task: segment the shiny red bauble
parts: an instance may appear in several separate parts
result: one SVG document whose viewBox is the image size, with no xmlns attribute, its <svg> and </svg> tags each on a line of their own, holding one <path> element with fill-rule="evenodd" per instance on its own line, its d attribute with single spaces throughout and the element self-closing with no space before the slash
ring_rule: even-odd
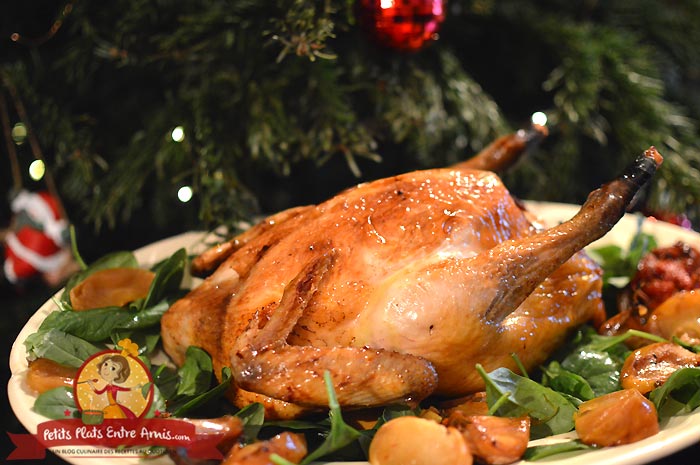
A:
<svg viewBox="0 0 700 465">
<path fill-rule="evenodd" d="M 385 47 L 399 51 L 416 51 L 422 48 L 430 41 L 436 39 L 438 30 L 445 17 L 444 7 L 445 0 L 357 0 L 357 16 L 362 27 L 366 30 L 373 41 Z"/>
</svg>

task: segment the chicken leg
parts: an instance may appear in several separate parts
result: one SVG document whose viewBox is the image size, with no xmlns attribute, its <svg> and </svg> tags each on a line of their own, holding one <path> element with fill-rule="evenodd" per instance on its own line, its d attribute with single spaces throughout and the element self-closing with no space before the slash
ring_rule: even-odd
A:
<svg viewBox="0 0 700 465">
<path fill-rule="evenodd" d="M 604 316 L 600 295 L 600 270 L 579 249 L 600 237 L 618 221 L 636 192 L 653 175 L 662 158 L 652 147 L 614 181 L 593 192 L 578 213 L 571 220 L 537 234 L 505 241 L 473 257 L 449 257 L 441 261 L 430 260 L 402 269 L 375 289 L 374 299 L 367 305 L 380 310 L 363 313 L 358 321 L 358 333 L 364 335 L 356 343 L 409 352 L 433 362 L 439 377 L 437 392 L 444 396 L 460 396 L 483 389 L 483 381 L 473 368 L 479 362 L 489 371 L 499 367 L 517 368 L 511 354 L 516 353 L 527 369 L 537 366 L 565 339 L 567 331 L 592 318 L 600 322 Z M 579 295 L 574 306 L 568 300 Z"/>
<path fill-rule="evenodd" d="M 453 166 L 453 168 L 460 169 L 473 169 L 500 172 L 504 171 L 515 163 L 524 154 L 548 135 L 548 131 L 546 127 L 541 125 L 533 124 L 530 128 L 518 130 L 514 133 L 500 137 L 494 141 L 476 155 Z"/>
</svg>

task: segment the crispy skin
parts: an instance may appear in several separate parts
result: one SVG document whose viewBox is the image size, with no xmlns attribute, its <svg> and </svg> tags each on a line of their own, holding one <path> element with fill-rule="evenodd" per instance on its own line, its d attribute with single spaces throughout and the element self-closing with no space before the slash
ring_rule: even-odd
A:
<svg viewBox="0 0 700 465">
<path fill-rule="evenodd" d="M 301 208 L 275 222 L 274 227 L 263 227 L 236 248 L 202 285 L 172 307 L 163 318 L 163 340 L 167 352 L 180 364 L 187 345 L 199 345 L 212 354 L 216 367 L 231 366 L 237 383 L 229 395 L 239 407 L 250 402 L 252 393 L 270 398 L 268 412 L 277 417 L 292 417 L 327 405 L 322 373 L 330 372 L 342 406 L 359 407 L 418 400 L 430 394 L 458 397 L 483 388 L 483 382 L 473 367 L 480 362 L 487 371 L 502 366 L 515 368 L 511 353 L 517 354 L 527 369 L 538 365 L 562 342 L 569 330 L 591 319 L 602 320 L 601 269 L 580 250 L 603 234 L 622 216 L 642 177 L 627 176 L 593 193 L 580 213 L 570 221 L 543 232 L 536 231 L 495 173 L 457 168 L 413 172 L 356 186 L 319 205 Z"/>
<path fill-rule="evenodd" d="M 438 368 L 438 395 L 461 395 L 482 388 L 482 382 L 472 368 L 477 361 L 489 368 L 512 365 L 511 352 L 518 353 L 528 367 L 540 362 L 565 336 L 566 330 L 587 320 L 601 310 L 599 269 L 583 254 L 576 255 L 563 269 L 544 281 L 503 326 L 489 323 L 472 300 L 490 296 L 464 295 L 460 265 L 503 241 L 532 235 L 535 231 L 497 177 L 489 172 L 476 171 L 430 170 L 385 179 L 351 189 L 318 206 L 303 211 L 266 230 L 234 252 L 206 282 L 172 307 L 163 318 L 163 335 L 168 353 L 181 364 L 187 345 L 199 345 L 213 355 L 218 372 L 240 349 L 239 339 L 253 321 L 263 327 L 277 309 L 288 287 L 312 262 L 334 250 L 334 263 L 322 285 L 289 328 L 285 342 L 292 346 L 306 346 L 305 352 L 341 347 L 388 349 L 396 359 L 399 353 L 408 353 L 430 361 Z M 429 282 L 420 277 L 426 267 L 440 269 L 438 282 Z M 417 281 L 410 291 L 397 296 L 396 289 L 403 287 L 414 274 Z M 367 360 L 363 372 L 374 373 L 376 361 Z M 493 278 L 474 271 L 477 282 Z M 391 299 L 402 299 L 401 309 L 392 305 Z M 311 404 L 308 400 L 287 396 L 297 403 Z M 251 389 L 256 382 L 246 379 L 246 389 Z M 292 364 L 301 366 L 295 355 Z"/>
</svg>

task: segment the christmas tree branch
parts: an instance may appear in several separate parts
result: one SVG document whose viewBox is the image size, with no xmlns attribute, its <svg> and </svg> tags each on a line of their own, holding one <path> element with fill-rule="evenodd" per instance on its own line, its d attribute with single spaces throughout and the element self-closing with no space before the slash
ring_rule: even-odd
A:
<svg viewBox="0 0 700 465">
<path fill-rule="evenodd" d="M 131 0 L 110 5 L 76 1 L 52 40 L 34 48 L 15 42 L 11 57 L 1 68 L 21 94 L 35 134 L 70 209 L 98 228 L 117 228 L 142 216 L 159 226 L 182 223 L 183 227 L 205 227 L 254 215 L 269 192 L 272 178 L 280 199 L 308 202 L 301 194 L 310 184 L 330 195 L 342 186 L 378 173 L 448 165 L 464 159 L 501 134 L 527 124 L 534 110 L 547 112 L 551 137 L 503 178 L 518 197 L 577 202 L 647 146 L 654 144 L 667 158 L 648 199 L 657 208 L 688 211 L 700 219 L 698 183 L 700 164 L 700 91 L 692 72 L 698 65 L 700 49 L 694 45 L 700 8 L 691 2 L 588 2 L 545 1 L 450 2 L 439 40 L 417 53 L 405 54 L 378 47 L 355 21 L 353 0 L 162 0 Z M 187 208 L 177 203 L 175 191 L 186 184 L 196 193 Z M 183 128 L 184 140 L 176 143 L 170 135 L 175 127 Z"/>
<path fill-rule="evenodd" d="M 60 217 L 63 218 L 68 218 L 67 214 L 49 167 L 47 165 L 41 149 L 37 135 L 35 134 L 31 124 L 25 107 L 14 84 L 5 73 L 0 72 L 0 79 L 10 95 L 14 104 L 16 112 L 26 128 L 28 141 L 35 160 L 41 161 L 45 167 L 45 171 L 43 179 L 50 194 L 54 197 Z"/>
<path fill-rule="evenodd" d="M 22 180 L 17 152 L 13 143 L 12 138 L 8 108 L 4 94 L 0 91 L 0 120 L 2 124 L 4 138 L 6 143 L 6 148 L 10 164 L 13 183 L 13 193 L 19 192 L 22 188 Z"/>
</svg>

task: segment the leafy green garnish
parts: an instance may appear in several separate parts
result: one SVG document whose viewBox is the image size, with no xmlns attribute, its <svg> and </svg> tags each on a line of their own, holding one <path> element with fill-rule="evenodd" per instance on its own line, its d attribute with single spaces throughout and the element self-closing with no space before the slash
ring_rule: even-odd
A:
<svg viewBox="0 0 700 465">
<path fill-rule="evenodd" d="M 44 358 L 52 360 L 60 364 L 77 368 L 81 366 L 86 359 L 105 348 L 98 347 L 85 340 L 67 333 L 58 329 L 49 329 L 47 330 L 41 330 L 28 336 L 24 343 L 28 354 L 30 358 Z"/>
<path fill-rule="evenodd" d="M 149 385 L 153 387 L 153 400 L 148 412 L 147 411 L 146 417 L 151 418 L 155 417 L 165 412 L 167 408 L 166 400 L 156 385 L 152 384 Z M 145 385 L 144 388 L 150 387 Z"/>
<path fill-rule="evenodd" d="M 155 276 L 152 282 L 147 296 L 143 302 L 141 309 L 154 306 L 163 299 L 170 294 L 176 293 L 179 289 L 188 259 L 185 248 L 181 248 L 168 258 L 154 266 L 153 269 Z"/>
<path fill-rule="evenodd" d="M 543 368 L 543 384 L 558 392 L 571 396 L 582 401 L 590 400 L 596 396 L 593 389 L 587 380 L 581 376 L 575 373 L 561 367 L 560 363 L 553 360 L 550 364 Z"/>
<path fill-rule="evenodd" d="M 152 377 L 154 383 L 162 393 L 165 398 L 169 399 L 174 397 L 176 393 L 179 380 L 177 370 L 165 364 L 163 365 L 156 365 L 152 366 Z"/>
<path fill-rule="evenodd" d="M 276 465 L 297 465 L 282 457 L 277 454 L 273 453 L 270 457 L 271 462 Z"/>
<path fill-rule="evenodd" d="M 187 349 L 185 363 L 177 372 L 178 383 L 168 399 L 173 416 L 180 417 L 222 396 L 230 386 L 232 379 L 230 368 L 224 367 L 222 371 L 222 382 L 212 388 L 213 364 L 209 355 L 203 350 L 197 347 L 192 346 Z"/>
<path fill-rule="evenodd" d="M 77 312 L 73 311 L 59 311 L 50 313 L 40 326 L 38 330 L 58 329 L 91 342 L 96 342 L 109 340 L 112 333 L 117 330 L 147 328 L 158 324 L 162 316 L 169 307 L 168 302 L 163 301 L 155 306 L 136 312 L 117 307 L 108 307 Z"/>
<path fill-rule="evenodd" d="M 155 351 L 160 340 L 160 330 L 159 326 L 153 326 L 144 330 L 131 330 L 117 329 L 110 334 L 110 338 L 113 344 L 116 346 L 120 340 L 126 339 L 128 338 L 139 346 L 139 355 L 143 356 L 147 356 L 151 354 Z"/>
<path fill-rule="evenodd" d="M 639 337 L 658 342 L 666 342 L 663 338 L 637 330 L 629 330 L 622 334 L 614 336 L 599 335 L 589 326 L 581 327 L 572 339 L 546 366 L 542 367 L 542 384 L 581 401 L 585 401 L 620 389 L 620 372 L 625 360 L 631 351 L 623 342 L 632 337 Z"/>
<path fill-rule="evenodd" d="M 487 374 L 481 365 L 477 365 L 476 369 L 480 373 L 486 384 L 487 401 L 490 406 L 499 400 L 502 402 L 496 413 L 500 416 L 511 417 L 529 416 L 532 420 L 531 431 L 531 437 L 534 439 L 567 432 L 572 430 L 574 426 L 573 418 L 576 408 L 568 399 L 559 393 L 528 378 L 516 374 L 506 368 L 499 368 Z M 503 397 L 507 399 L 504 403 Z"/>
<path fill-rule="evenodd" d="M 611 310 L 617 308 L 617 300 L 620 290 L 628 284 L 636 273 L 639 261 L 647 253 L 658 246 L 654 237 L 641 232 L 641 218 L 636 232 L 627 248 L 614 245 L 587 249 L 590 255 L 603 267 L 603 292 L 602 296 L 607 310 Z"/>
<path fill-rule="evenodd" d="M 673 335 L 672 342 L 678 345 L 695 353 L 700 353 L 700 345 L 694 345 L 682 340 L 678 337 Z"/>
<path fill-rule="evenodd" d="M 604 246 L 590 250 L 591 254 L 602 267 L 604 271 L 603 278 L 605 284 L 610 284 L 611 280 L 617 278 L 615 283 L 617 287 L 622 287 L 627 284 L 637 270 L 638 263 L 645 254 L 657 247 L 656 239 L 652 235 L 641 232 L 639 228 L 627 249 L 614 245 Z"/>
<path fill-rule="evenodd" d="M 637 337 L 649 340 L 655 342 L 669 342 L 662 337 L 642 331 L 634 329 L 628 329 L 625 333 L 614 336 L 608 336 L 592 333 L 590 347 L 595 350 L 602 351 L 610 351 L 614 349 L 614 346 L 625 347 L 620 344 L 633 337 Z"/>
<path fill-rule="evenodd" d="M 183 404 L 173 411 L 173 415 L 177 417 L 182 417 L 187 413 L 203 406 L 213 400 L 221 398 L 229 387 L 232 381 L 231 370 L 227 367 L 222 368 L 222 381 L 215 386 L 190 398 Z"/>
<path fill-rule="evenodd" d="M 342 417 L 342 413 L 333 387 L 330 373 L 327 370 L 324 374 L 324 379 L 326 386 L 330 409 L 329 416 L 331 423 L 331 428 L 329 434 L 321 445 L 315 450 L 303 459 L 300 465 L 305 465 L 339 450 L 348 445 L 360 437 L 361 433 L 355 429 L 346 424 Z"/>
<path fill-rule="evenodd" d="M 620 371 L 630 349 L 622 342 L 630 336 L 602 336 L 597 334 L 594 329 L 588 326 L 584 326 L 577 331 L 572 339 L 543 369 L 542 384 L 583 401 L 620 389 Z"/>
<path fill-rule="evenodd" d="M 569 441 L 547 445 L 529 447 L 522 458 L 527 461 L 537 461 L 551 456 L 570 452 L 595 449 L 595 447 L 587 445 L 577 440 Z"/>
<path fill-rule="evenodd" d="M 663 385 L 657 388 L 650 393 L 649 398 L 655 405 L 660 418 L 666 418 L 672 416 L 691 412 L 700 406 L 700 368 L 696 367 L 680 368 L 672 374 Z"/>
<path fill-rule="evenodd" d="M 577 351 L 562 361 L 562 368 L 566 370 L 570 373 L 579 375 L 581 379 L 585 379 L 593 392 L 595 397 L 608 393 L 613 392 L 620 389 L 620 371 L 625 358 L 619 357 L 614 353 L 603 351 L 598 351 L 584 345 Z M 588 400 L 585 396 L 587 390 L 583 386 L 580 392 L 568 392 L 568 394 L 575 395 L 582 400 Z M 582 393 L 583 397 L 576 395 Z"/>
<path fill-rule="evenodd" d="M 173 295 L 179 288 L 187 261 L 185 249 L 180 249 L 167 259 L 158 264 L 154 269 L 156 274 L 149 290 L 148 296 L 136 305 L 123 308 L 115 307 L 108 307 L 76 312 L 70 310 L 69 290 L 95 271 L 117 267 L 137 267 L 136 258 L 129 252 L 120 252 L 108 255 L 97 261 L 87 269 L 73 276 L 66 287 L 61 302 L 65 310 L 50 313 L 42 323 L 39 329 L 45 331 L 56 329 L 91 342 L 107 341 L 111 336 L 120 331 L 149 328 L 158 324 L 162 316 L 169 307 L 167 296 L 174 297 Z"/>
<path fill-rule="evenodd" d="M 370 431 L 375 432 L 382 426 L 389 421 L 398 418 L 405 416 L 417 416 L 421 410 L 419 407 L 415 408 L 411 408 L 405 405 L 392 405 L 385 407 L 381 415 L 378 420 Z"/>
<path fill-rule="evenodd" d="M 86 270 L 88 267 L 84 260 L 79 252 L 77 244 L 77 237 L 75 227 L 72 223 L 69 227 L 69 231 L 70 239 L 72 254 L 75 260 L 79 266 L 81 270 Z"/>
<path fill-rule="evenodd" d="M 234 415 L 242 419 L 244 430 L 244 443 L 250 443 L 257 439 L 259 433 L 265 422 L 264 413 L 265 410 L 263 405 L 259 403 L 253 403 L 243 408 Z"/>
<path fill-rule="evenodd" d="M 68 387 L 59 387 L 47 391 L 39 395 L 34 403 L 33 410 L 37 413 L 51 419 L 62 419 L 77 418 L 80 413 L 76 405 L 72 389 Z"/>
<path fill-rule="evenodd" d="M 186 351 L 184 364 L 178 371 L 178 375 L 180 379 L 176 394 L 178 396 L 193 396 L 200 392 L 205 391 L 210 387 L 213 370 L 213 366 L 211 356 L 199 347 L 189 346 Z"/>
</svg>

